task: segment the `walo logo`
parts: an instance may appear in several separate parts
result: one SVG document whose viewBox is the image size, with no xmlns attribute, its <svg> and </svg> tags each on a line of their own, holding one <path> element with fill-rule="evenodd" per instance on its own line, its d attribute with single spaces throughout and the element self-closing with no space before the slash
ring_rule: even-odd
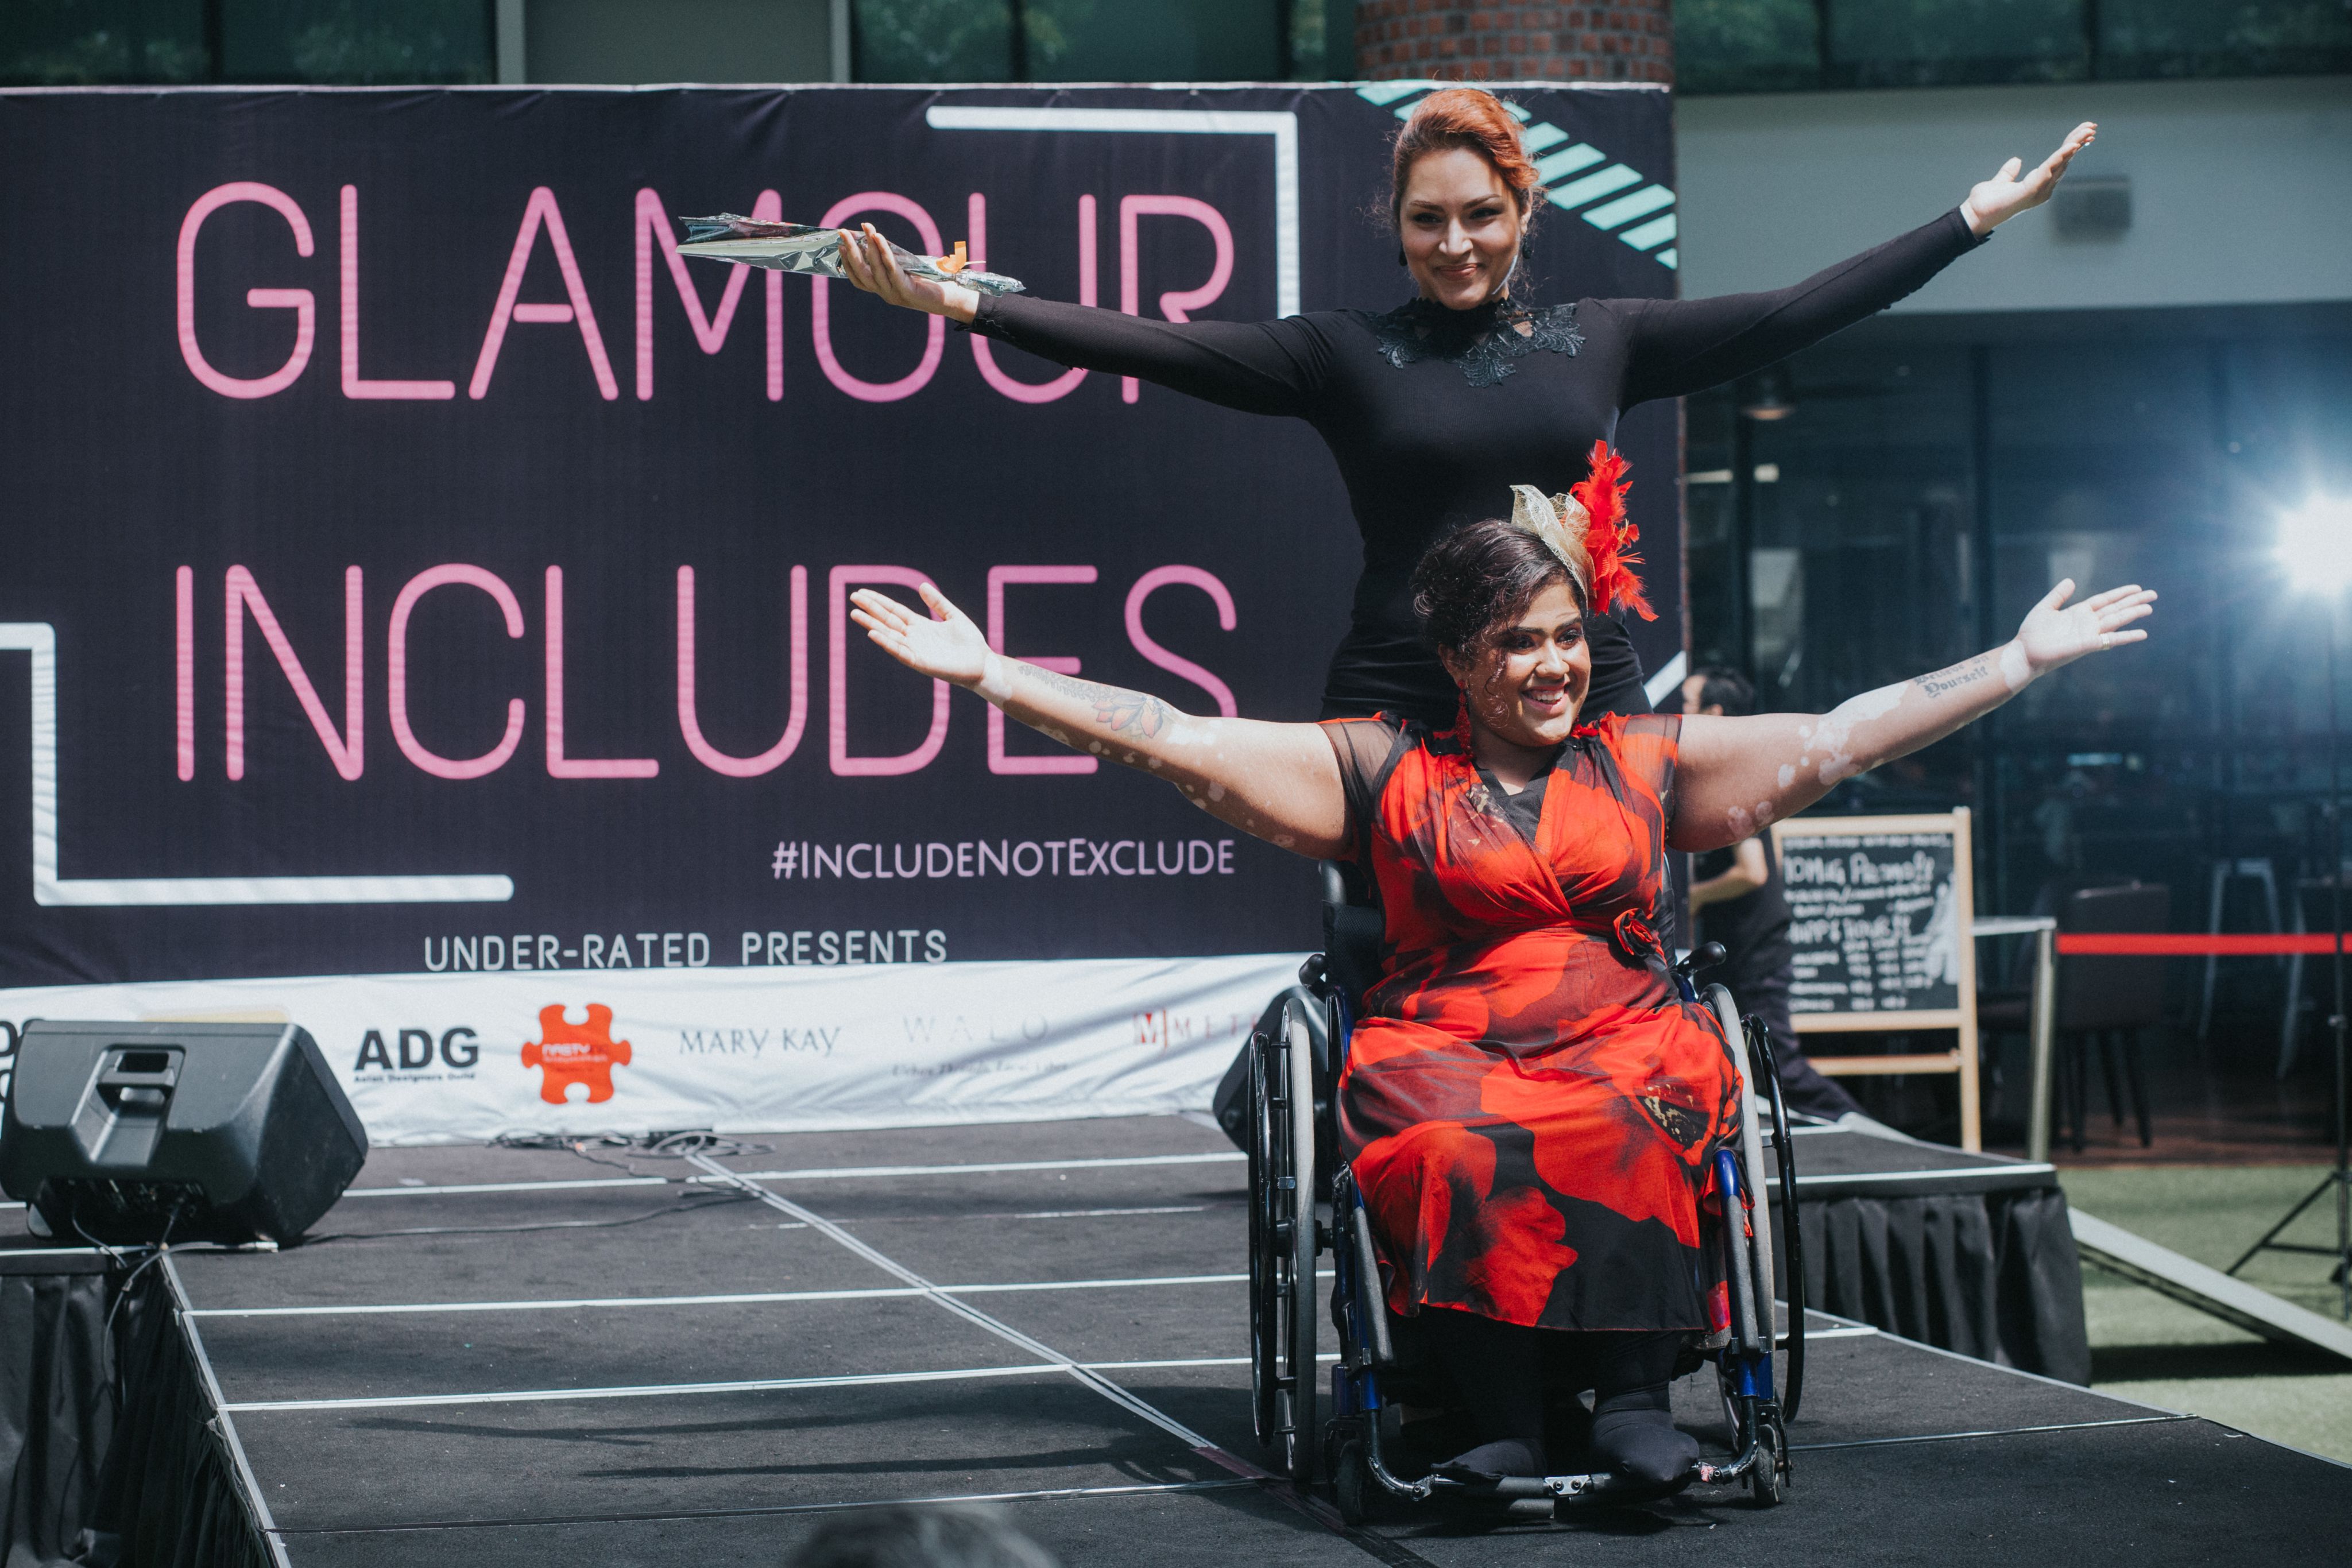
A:
<svg viewBox="0 0 2352 1568">
<path fill-rule="evenodd" d="M 615 1091 L 612 1074 L 614 1066 L 629 1064 L 633 1057 L 630 1041 L 612 1039 L 613 1009 L 591 1002 L 583 1025 L 567 1021 L 567 1006 L 557 1003 L 539 1009 L 541 1039 L 521 1047 L 521 1065 L 541 1069 L 541 1098 L 549 1103 L 566 1104 L 569 1088 L 576 1084 L 587 1087 L 586 1103 L 598 1103 L 613 1099 Z"/>
</svg>

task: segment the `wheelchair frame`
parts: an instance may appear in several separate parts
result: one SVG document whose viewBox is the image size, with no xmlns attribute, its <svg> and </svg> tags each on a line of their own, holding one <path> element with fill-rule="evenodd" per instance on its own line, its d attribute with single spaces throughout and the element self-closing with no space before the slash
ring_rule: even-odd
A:
<svg viewBox="0 0 2352 1568">
<path fill-rule="evenodd" d="M 1280 1447 L 1283 1469 L 1303 1490 L 1328 1473 L 1343 1519 L 1360 1523 L 1381 1492 L 1410 1500 L 1601 1501 L 1632 1490 L 1606 1472 L 1507 1479 L 1491 1490 L 1437 1477 L 1401 1479 L 1382 1453 L 1382 1373 L 1398 1365 L 1369 1216 L 1338 1150 L 1336 1093 L 1352 1024 L 1349 998 L 1319 953 L 1302 965 L 1299 984 L 1276 998 L 1249 1039 L 1250 1313 L 1254 1429 L 1261 1444 Z M 1758 1507 L 1779 1503 L 1791 1477 L 1784 1422 L 1797 1415 L 1804 1380 L 1804 1310 L 1802 1242 L 1794 1220 L 1795 1160 L 1768 1028 L 1752 1017 L 1742 1019 L 1725 988 L 1710 984 L 1703 996 L 1731 1040 L 1742 1084 L 1740 1137 L 1713 1155 L 1724 1215 L 1712 1228 L 1730 1301 L 1730 1328 L 1702 1347 L 1717 1367 L 1734 1456 L 1727 1463 L 1696 1463 L 1690 1479 L 1702 1484 L 1746 1485 Z M 1340 1348 L 1329 1382 L 1330 1417 L 1318 1425 L 1317 1259 L 1328 1251 L 1335 1274 L 1328 1306 Z M 1770 1186 L 1776 1176 L 1784 1199 L 1788 1331 L 1777 1333 Z M 1685 999 L 1696 1000 L 1685 966 L 1675 969 Z M 1785 1405 L 1777 1392 L 1775 1353 L 1785 1365 Z"/>
</svg>

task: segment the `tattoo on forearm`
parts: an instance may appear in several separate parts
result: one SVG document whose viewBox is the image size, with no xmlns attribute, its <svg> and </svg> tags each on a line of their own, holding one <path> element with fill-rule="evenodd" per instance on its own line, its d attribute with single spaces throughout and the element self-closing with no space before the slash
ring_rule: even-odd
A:
<svg viewBox="0 0 2352 1568">
<path fill-rule="evenodd" d="M 1988 655 L 1980 654 L 1962 663 L 1920 678 L 1921 690 L 1930 698 L 1938 697 L 1963 686 L 1987 679 L 1993 672 L 1991 662 Z"/>
<path fill-rule="evenodd" d="M 1032 666 L 1026 668 L 1032 679 L 1057 692 L 1093 706 L 1095 720 L 1114 734 L 1154 738 L 1169 728 L 1177 715 L 1156 696 L 1087 681 Z"/>
</svg>

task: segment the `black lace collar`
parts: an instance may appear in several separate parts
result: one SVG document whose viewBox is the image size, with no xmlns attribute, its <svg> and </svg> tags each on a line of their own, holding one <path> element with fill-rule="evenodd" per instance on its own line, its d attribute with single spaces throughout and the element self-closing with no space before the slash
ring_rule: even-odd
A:
<svg viewBox="0 0 2352 1568">
<path fill-rule="evenodd" d="M 1505 299 L 1460 312 L 1419 297 L 1370 321 L 1381 353 L 1398 369 L 1431 358 L 1456 364 L 1472 386 L 1492 386 L 1515 372 L 1513 361 L 1539 350 L 1574 356 L 1583 344 L 1574 303 L 1535 308 L 1517 306 Z"/>
</svg>

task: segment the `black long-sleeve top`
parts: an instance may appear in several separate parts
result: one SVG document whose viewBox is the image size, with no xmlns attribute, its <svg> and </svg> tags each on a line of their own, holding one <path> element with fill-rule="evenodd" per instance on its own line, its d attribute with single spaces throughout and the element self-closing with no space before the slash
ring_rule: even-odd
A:
<svg viewBox="0 0 2352 1568">
<path fill-rule="evenodd" d="M 1700 299 L 1592 299 L 1529 309 L 1491 305 L 1459 313 L 1421 299 L 1387 313 L 1328 310 L 1261 323 L 1168 322 L 1022 296 L 982 297 L 973 329 L 1054 361 L 1143 380 L 1243 412 L 1304 418 L 1321 435 L 1339 467 L 1364 543 L 1349 630 L 1328 666 L 1324 716 L 1361 716 L 1381 710 L 1444 728 L 1455 716 L 1455 688 L 1419 634 L 1408 579 L 1429 541 L 1452 526 L 1508 513 L 1510 485 L 1527 483 L 1553 494 L 1583 478 L 1593 441 L 1612 439 L 1622 411 L 1649 400 L 1685 395 L 1752 372 L 1911 294 L 1979 241 L 1958 210 L 1781 290 Z M 1594 677 L 1584 712 L 1648 712 L 1638 661 L 1621 626 L 1597 616 L 1591 628 Z"/>
</svg>

